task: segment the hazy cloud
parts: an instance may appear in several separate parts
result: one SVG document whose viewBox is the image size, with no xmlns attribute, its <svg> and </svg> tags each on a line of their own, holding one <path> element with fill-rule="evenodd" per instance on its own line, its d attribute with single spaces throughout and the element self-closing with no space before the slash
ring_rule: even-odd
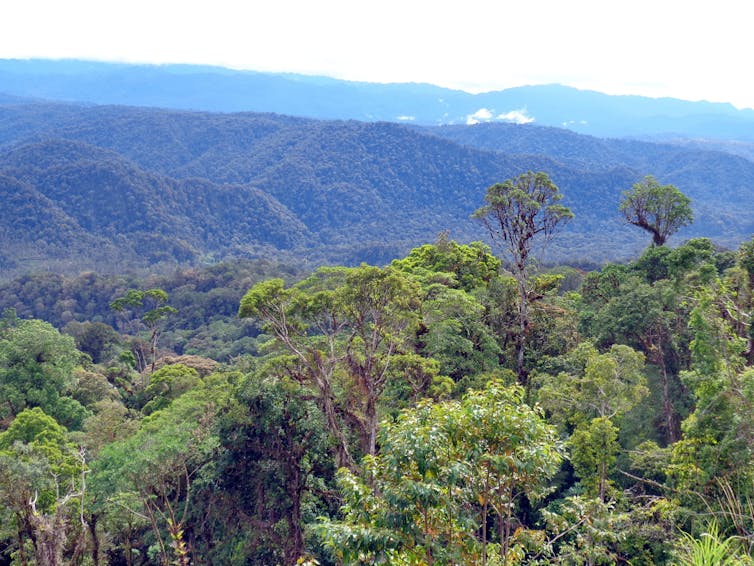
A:
<svg viewBox="0 0 754 566">
<path fill-rule="evenodd" d="M 400 121 L 413 121 L 416 119 L 415 116 L 405 115 L 401 115 L 396 117 L 396 119 Z"/>
<path fill-rule="evenodd" d="M 497 118 L 499 120 L 519 124 L 525 124 L 530 123 L 535 121 L 534 117 L 529 116 L 527 110 L 524 108 L 521 109 L 513 110 L 503 114 L 498 115 Z"/>
<path fill-rule="evenodd" d="M 466 123 L 468 125 L 472 125 L 477 124 L 481 122 L 488 122 L 493 119 L 493 114 L 489 109 L 485 108 L 481 108 L 474 113 L 467 116 Z"/>
<path fill-rule="evenodd" d="M 562 122 L 562 127 L 567 127 L 572 126 L 577 124 L 580 125 L 587 125 L 588 121 L 582 119 L 578 121 L 574 120 L 566 121 Z"/>
<path fill-rule="evenodd" d="M 512 110 L 508 112 L 495 115 L 494 112 L 486 108 L 481 108 L 466 117 L 466 125 L 472 125 L 485 122 L 498 121 L 520 124 L 526 124 L 536 121 L 533 117 L 528 114 L 526 108 Z"/>
</svg>

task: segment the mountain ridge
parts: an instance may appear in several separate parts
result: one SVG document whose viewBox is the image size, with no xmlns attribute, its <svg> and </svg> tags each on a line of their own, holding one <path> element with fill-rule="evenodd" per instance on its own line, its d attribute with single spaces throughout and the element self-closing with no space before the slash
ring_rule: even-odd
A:
<svg viewBox="0 0 754 566">
<path fill-rule="evenodd" d="M 423 83 L 370 83 L 284 73 L 269 73 L 199 65 L 157 65 L 95 62 L 76 60 L 22 60 L 0 59 L 0 90 L 10 95 L 81 102 L 220 112 L 270 112 L 321 119 L 409 122 L 425 125 L 462 124 L 472 121 L 534 121 L 539 125 L 569 128 L 580 133 L 609 137 L 666 135 L 670 134 L 704 138 L 754 140 L 754 109 L 738 110 L 730 104 L 628 95 L 611 95 L 559 85 L 532 85 L 475 94 Z"/>
<path fill-rule="evenodd" d="M 483 203 L 484 191 L 491 184 L 530 170 L 545 170 L 565 195 L 564 203 L 575 211 L 577 218 L 552 244 L 545 260 L 579 262 L 627 259 L 646 245 L 644 234 L 622 223 L 617 212 L 621 192 L 648 173 L 675 184 L 692 198 L 698 222 L 677 237 L 706 236 L 724 245 L 734 245 L 754 232 L 754 211 L 741 205 L 754 181 L 754 162 L 729 154 L 640 141 L 600 139 L 563 130 L 532 125 L 489 124 L 427 128 L 387 122 L 325 121 L 273 114 L 196 112 L 115 106 L 48 104 L 0 105 L 0 172 L 7 180 L 3 203 L 19 210 L 6 216 L 0 229 L 26 239 L 4 252 L 4 264 L 18 271 L 37 264 L 21 261 L 30 249 L 40 257 L 69 256 L 72 269 L 214 261 L 234 257 L 268 257 L 277 253 L 315 263 L 385 263 L 447 230 L 458 241 L 482 240 L 486 234 L 469 216 Z M 31 236 L 46 217 L 64 227 L 56 247 L 56 232 L 40 228 L 50 239 L 45 243 Z M 10 186 L 24 193 L 37 209 L 17 205 Z M 20 223 L 32 229 L 15 230 Z"/>
</svg>

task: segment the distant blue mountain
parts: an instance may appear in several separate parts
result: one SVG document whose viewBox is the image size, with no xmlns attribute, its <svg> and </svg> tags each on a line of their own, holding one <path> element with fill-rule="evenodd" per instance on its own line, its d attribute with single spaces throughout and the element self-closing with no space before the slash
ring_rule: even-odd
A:
<svg viewBox="0 0 754 566">
<path fill-rule="evenodd" d="M 662 137 L 754 141 L 754 110 L 738 110 L 729 104 L 685 101 L 667 98 L 657 99 L 635 96 L 614 96 L 557 85 L 527 86 L 479 94 L 472 94 L 425 84 L 382 84 L 344 81 L 323 77 L 232 70 L 218 67 L 187 65 L 137 65 L 68 60 L 0 60 L 0 93 L 10 96 L 78 102 L 228 112 L 269 112 L 320 119 L 405 122 L 421 125 L 464 124 L 482 122 L 532 123 L 543 126 L 553 126 L 601 137 Z"/>
</svg>

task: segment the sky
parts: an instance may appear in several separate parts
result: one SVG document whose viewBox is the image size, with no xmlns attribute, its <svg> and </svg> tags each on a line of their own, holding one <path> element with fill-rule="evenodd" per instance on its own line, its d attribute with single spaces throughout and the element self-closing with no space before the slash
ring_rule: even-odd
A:
<svg viewBox="0 0 754 566">
<path fill-rule="evenodd" d="M 739 108 L 754 108 L 754 76 L 750 59 L 754 51 L 750 9 L 743 0 L 496 0 L 204 0 L 4 0 L 0 20 L 0 58 L 70 58 L 139 63 L 198 63 L 250 70 L 300 73 L 371 82 L 424 82 L 476 93 L 525 85 L 556 83 L 613 94 L 629 94 L 731 103 Z"/>
</svg>

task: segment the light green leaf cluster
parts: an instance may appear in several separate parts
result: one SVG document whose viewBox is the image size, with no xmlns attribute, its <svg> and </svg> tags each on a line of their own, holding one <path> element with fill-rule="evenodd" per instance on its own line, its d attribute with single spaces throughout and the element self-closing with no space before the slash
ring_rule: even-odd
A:
<svg viewBox="0 0 754 566">
<path fill-rule="evenodd" d="M 439 403 L 422 402 L 416 408 L 403 410 L 395 421 L 383 422 L 380 432 L 380 454 L 364 460 L 361 478 L 348 470 L 339 471 L 339 484 L 345 500 L 343 521 L 324 520 L 319 531 L 329 549 L 347 563 L 391 563 L 398 555 L 406 563 L 448 563 L 481 564 L 489 553 L 511 557 L 520 553 L 523 535 L 511 528 L 516 500 L 524 494 L 534 501 L 548 492 L 547 480 L 558 470 L 563 454 L 554 428 L 546 424 L 541 413 L 523 403 L 523 389 L 492 382 L 486 389 L 469 392 L 462 400 Z M 488 520 L 498 526 L 487 533 Z"/>
</svg>

